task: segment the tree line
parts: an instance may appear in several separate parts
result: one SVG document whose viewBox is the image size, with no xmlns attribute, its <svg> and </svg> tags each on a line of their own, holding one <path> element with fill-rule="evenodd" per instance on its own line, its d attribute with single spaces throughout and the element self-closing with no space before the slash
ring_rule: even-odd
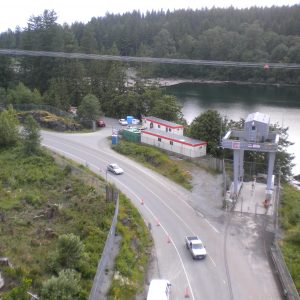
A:
<svg viewBox="0 0 300 300">
<path fill-rule="evenodd" d="M 173 58 L 203 59 L 262 62 L 300 63 L 300 6 L 295 5 L 291 7 L 282 7 L 239 9 L 181 10 L 170 12 L 149 12 L 145 14 L 136 11 L 120 15 L 107 14 L 105 17 L 93 18 L 86 24 L 78 22 L 71 24 L 58 25 L 55 11 L 45 10 L 40 16 L 30 16 L 26 28 L 17 27 L 15 31 L 9 30 L 0 34 L 0 48 L 15 48 L 31 50 L 78 52 L 101 54 L 162 57 Z M 43 96 L 43 102 L 66 110 L 70 105 L 78 106 L 86 94 L 93 94 L 99 99 L 103 112 L 111 116 L 120 116 L 125 111 L 117 111 L 123 108 L 121 99 L 129 91 L 126 73 L 127 67 L 135 67 L 140 77 L 172 76 L 190 78 L 249 81 L 272 83 L 300 83 L 300 75 L 298 70 L 286 70 L 231 68 L 204 66 L 126 63 L 106 61 L 93 61 L 73 59 L 42 57 L 15 57 L 0 55 L 0 84 L 2 97 L 10 89 L 15 87 L 21 82 L 27 87 Z"/>
</svg>

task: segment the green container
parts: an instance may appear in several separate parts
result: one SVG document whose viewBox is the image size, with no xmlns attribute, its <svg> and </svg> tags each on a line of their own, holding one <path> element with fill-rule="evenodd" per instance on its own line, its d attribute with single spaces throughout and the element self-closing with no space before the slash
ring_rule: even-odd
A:
<svg viewBox="0 0 300 300">
<path fill-rule="evenodd" d="M 128 141 L 139 143 L 141 142 L 141 134 L 139 130 L 132 128 L 128 129 L 125 129 L 122 134 L 124 139 Z"/>
</svg>

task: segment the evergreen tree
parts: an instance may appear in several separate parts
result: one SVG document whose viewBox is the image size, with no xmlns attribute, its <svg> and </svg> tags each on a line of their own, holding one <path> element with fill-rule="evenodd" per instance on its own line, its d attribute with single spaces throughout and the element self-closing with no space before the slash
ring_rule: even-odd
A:
<svg viewBox="0 0 300 300">
<path fill-rule="evenodd" d="M 12 107 L 7 108 L 9 109 L 0 112 L 0 148 L 3 147 L 10 147 L 16 145 L 19 140 L 19 134 L 18 127 L 19 123 L 15 112 Z"/>
<path fill-rule="evenodd" d="M 22 132 L 21 134 L 23 141 L 23 149 L 25 153 L 26 154 L 30 155 L 38 153 L 40 149 L 40 143 L 41 139 L 39 129 L 40 131 L 40 128 L 38 124 L 35 120 L 31 115 L 28 115 L 25 120 L 23 126 Z"/>
<path fill-rule="evenodd" d="M 222 128 L 224 128 L 224 126 L 222 118 L 218 112 L 214 110 L 208 110 L 194 119 L 191 124 L 188 131 L 188 135 L 193 138 L 208 142 L 207 149 L 207 153 L 217 157 L 221 154 L 220 145 L 220 140 Z"/>
<path fill-rule="evenodd" d="M 80 264 L 80 260 L 82 257 L 84 253 L 84 246 L 79 237 L 73 234 L 66 234 L 59 236 L 58 243 L 58 264 L 64 268 L 74 268 Z"/>
<path fill-rule="evenodd" d="M 82 102 L 78 108 L 77 113 L 80 118 L 92 120 L 96 120 L 102 113 L 101 114 L 101 109 L 99 101 L 96 96 L 92 95 L 93 94 L 88 94 L 83 98 Z"/>
</svg>

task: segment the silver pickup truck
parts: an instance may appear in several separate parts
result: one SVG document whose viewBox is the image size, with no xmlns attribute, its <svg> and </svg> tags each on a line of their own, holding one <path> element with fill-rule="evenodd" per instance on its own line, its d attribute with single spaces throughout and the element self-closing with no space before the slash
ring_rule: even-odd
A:
<svg viewBox="0 0 300 300">
<path fill-rule="evenodd" d="M 204 259 L 206 256 L 207 255 L 205 247 L 199 237 L 195 236 L 187 236 L 185 239 L 186 246 L 189 251 L 191 252 L 193 259 Z"/>
</svg>

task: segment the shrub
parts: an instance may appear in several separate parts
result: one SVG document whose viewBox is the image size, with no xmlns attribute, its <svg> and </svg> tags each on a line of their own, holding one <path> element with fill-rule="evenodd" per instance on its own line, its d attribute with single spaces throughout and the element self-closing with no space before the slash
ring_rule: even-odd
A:
<svg viewBox="0 0 300 300">
<path fill-rule="evenodd" d="M 80 277 L 78 273 L 73 270 L 68 269 L 60 271 L 58 277 L 52 277 L 43 284 L 40 300 L 73 300 L 80 299 L 79 295 L 80 289 L 79 285 Z"/>
<path fill-rule="evenodd" d="M 67 268 L 74 268 L 79 264 L 81 257 L 82 259 L 84 248 L 83 243 L 81 242 L 79 237 L 71 233 L 72 234 L 66 234 L 59 236 L 58 241 L 58 261 L 61 266 Z"/>
</svg>

